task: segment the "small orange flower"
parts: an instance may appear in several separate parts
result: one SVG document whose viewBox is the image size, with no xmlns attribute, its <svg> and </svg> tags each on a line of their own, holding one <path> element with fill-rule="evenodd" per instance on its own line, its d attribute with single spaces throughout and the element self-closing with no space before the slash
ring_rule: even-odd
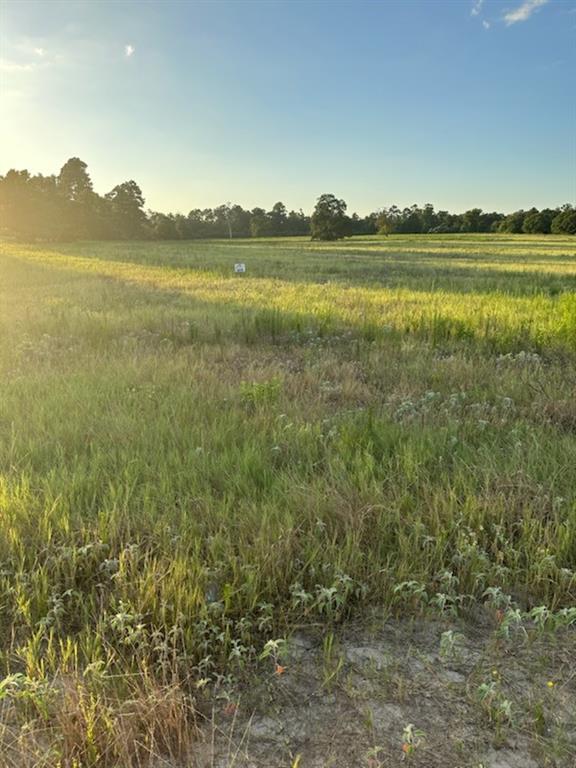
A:
<svg viewBox="0 0 576 768">
<path fill-rule="evenodd" d="M 275 674 L 279 676 L 285 673 L 286 669 L 286 667 L 281 665 L 277 663 L 275 667 Z"/>
<path fill-rule="evenodd" d="M 228 702 L 228 703 L 224 708 L 223 712 L 225 716 L 230 716 L 234 715 L 237 709 L 237 705 L 233 702 Z"/>
<path fill-rule="evenodd" d="M 406 754 L 410 754 L 412 750 L 412 749 L 411 745 L 407 743 L 403 743 L 402 747 L 402 751 Z"/>
</svg>

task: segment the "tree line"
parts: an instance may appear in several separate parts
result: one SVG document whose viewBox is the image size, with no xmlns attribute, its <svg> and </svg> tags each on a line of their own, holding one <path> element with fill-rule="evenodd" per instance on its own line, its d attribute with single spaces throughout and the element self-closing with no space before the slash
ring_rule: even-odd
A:
<svg viewBox="0 0 576 768">
<path fill-rule="evenodd" d="M 193 209 L 187 214 L 166 214 L 145 210 L 145 200 L 139 185 L 132 180 L 121 183 L 102 196 L 95 192 L 86 164 L 78 158 L 70 158 L 56 175 L 33 175 L 27 170 L 10 170 L 0 178 L 0 233 L 23 240 L 130 239 L 184 240 L 190 239 L 295 236 L 310 236 L 314 239 L 332 240 L 355 235 L 370 234 L 466 233 L 497 232 L 543 234 L 576 234 L 576 208 L 569 204 L 556 208 L 521 210 L 507 215 L 475 208 L 459 214 L 435 210 L 432 204 L 402 208 L 391 206 L 363 216 L 347 213 L 346 203 L 330 194 L 320 195 L 311 217 L 302 211 L 289 210 L 279 201 L 268 211 L 259 207 L 247 210 L 236 204 L 226 203 L 215 208 Z"/>
</svg>

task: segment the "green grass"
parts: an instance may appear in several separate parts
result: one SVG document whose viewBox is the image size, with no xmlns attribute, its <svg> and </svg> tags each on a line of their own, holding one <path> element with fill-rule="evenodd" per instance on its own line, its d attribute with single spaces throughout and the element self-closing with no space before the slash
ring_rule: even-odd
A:
<svg viewBox="0 0 576 768">
<path fill-rule="evenodd" d="M 0 669 L 35 681 L 88 668 L 117 674 L 129 670 L 161 678 L 167 672 L 198 678 L 241 667 L 258 654 L 267 638 L 283 636 L 302 621 L 337 621 L 368 604 L 389 605 L 400 612 L 419 607 L 418 588 L 398 585 L 416 581 L 430 598 L 448 592 L 456 605 L 486 600 L 485 590 L 498 587 L 525 608 L 543 604 L 555 611 L 575 603 L 576 587 L 576 255 L 573 237 L 488 236 L 358 238 L 327 246 L 302 240 L 78 244 L 44 246 L 0 244 Z M 247 262 L 247 275 L 233 275 L 235 261 Z"/>
</svg>

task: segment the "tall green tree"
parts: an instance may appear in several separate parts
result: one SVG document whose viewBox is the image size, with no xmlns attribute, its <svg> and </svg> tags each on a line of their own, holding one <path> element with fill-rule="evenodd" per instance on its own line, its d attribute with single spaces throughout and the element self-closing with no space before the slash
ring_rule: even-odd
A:
<svg viewBox="0 0 576 768">
<path fill-rule="evenodd" d="M 105 196 L 111 206 L 111 214 L 114 234 L 121 239 L 136 239 L 146 237 L 146 227 L 147 219 L 144 209 L 145 201 L 141 190 L 135 181 L 131 180 L 117 186 Z"/>
<path fill-rule="evenodd" d="M 34 216 L 34 202 L 31 192 L 31 174 L 26 170 L 19 171 L 11 168 L 0 180 L 0 221 L 2 228 L 6 233 L 21 237 L 26 235 Z"/>
<path fill-rule="evenodd" d="M 281 236 L 286 234 L 288 213 L 285 205 L 281 202 L 276 202 L 268 214 L 269 221 L 270 219 L 271 234 L 275 236 Z"/>
<path fill-rule="evenodd" d="M 176 226 L 176 222 L 173 216 L 160 213 L 152 213 L 149 219 L 149 223 L 152 234 L 155 239 L 162 240 L 173 240 L 180 239 Z"/>
<path fill-rule="evenodd" d="M 508 215 L 501 221 L 498 228 L 500 232 L 511 233 L 521 233 L 523 230 L 524 220 L 526 216 L 526 212 L 523 210 L 519 210 Z"/>
<path fill-rule="evenodd" d="M 58 188 L 60 193 L 68 200 L 73 201 L 77 201 L 87 194 L 93 192 L 93 187 L 91 179 L 87 171 L 87 164 L 78 158 L 74 156 L 66 162 L 61 169 L 58 176 Z"/>
<path fill-rule="evenodd" d="M 70 240 L 93 236 L 99 229 L 96 220 L 98 206 L 91 179 L 87 170 L 87 164 L 77 157 L 72 157 L 64 164 L 57 177 L 57 189 L 61 202 L 60 222 L 63 239 Z"/>
<path fill-rule="evenodd" d="M 436 226 L 437 222 L 437 217 L 435 212 L 434 207 L 431 203 L 427 203 L 421 211 L 422 227 L 422 232 L 427 233 Z"/>
<path fill-rule="evenodd" d="M 576 235 L 576 208 L 566 204 L 557 215 L 553 219 L 551 225 L 551 232 L 557 234 L 567 234 Z"/>
<path fill-rule="evenodd" d="M 62 238 L 64 217 L 62 200 L 58 193 L 56 176 L 31 175 L 27 170 L 19 171 L 12 169 L 4 177 L 0 177 L 0 226 L 5 233 L 23 240 L 54 240 Z"/>
<path fill-rule="evenodd" d="M 483 213 L 481 208 L 473 208 L 463 213 L 461 217 L 461 232 L 479 232 L 482 228 L 482 217 Z"/>
<path fill-rule="evenodd" d="M 552 221 L 556 214 L 556 212 L 549 209 L 545 209 L 539 212 L 535 207 L 529 211 L 524 219 L 522 231 L 529 234 L 550 234 Z"/>
<path fill-rule="evenodd" d="M 323 194 L 318 199 L 313 213 L 311 219 L 311 236 L 313 240 L 320 240 L 331 241 L 340 239 L 346 236 L 347 221 L 346 212 L 347 206 L 344 200 L 336 198 L 333 194 Z"/>
<path fill-rule="evenodd" d="M 251 211 L 250 228 L 251 237 L 265 237 L 271 235 L 271 222 L 264 209 L 260 207 L 256 207 Z"/>
<path fill-rule="evenodd" d="M 287 235 L 294 236 L 302 236 L 310 234 L 310 218 L 301 209 L 297 211 L 291 210 L 288 215 L 287 222 Z"/>
</svg>

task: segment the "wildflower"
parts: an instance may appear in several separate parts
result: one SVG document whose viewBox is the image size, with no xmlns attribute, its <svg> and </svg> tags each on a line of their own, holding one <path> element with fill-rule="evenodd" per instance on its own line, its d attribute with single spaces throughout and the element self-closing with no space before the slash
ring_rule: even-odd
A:
<svg viewBox="0 0 576 768">
<path fill-rule="evenodd" d="M 415 728 L 414 724 L 409 724 L 404 728 L 403 735 L 403 741 L 402 745 L 403 759 L 411 755 L 421 744 L 425 738 L 424 732 Z"/>
<path fill-rule="evenodd" d="M 237 709 L 237 705 L 233 702 L 231 701 L 226 704 L 226 705 L 223 710 L 224 715 L 229 716 L 231 716 L 235 714 Z"/>
<path fill-rule="evenodd" d="M 275 669 L 275 675 L 280 676 L 284 674 L 287 668 L 277 663 L 276 662 Z"/>
<path fill-rule="evenodd" d="M 554 688 L 555 686 L 555 685 L 554 681 L 549 680 L 547 683 L 547 687 L 550 689 Z"/>
</svg>

